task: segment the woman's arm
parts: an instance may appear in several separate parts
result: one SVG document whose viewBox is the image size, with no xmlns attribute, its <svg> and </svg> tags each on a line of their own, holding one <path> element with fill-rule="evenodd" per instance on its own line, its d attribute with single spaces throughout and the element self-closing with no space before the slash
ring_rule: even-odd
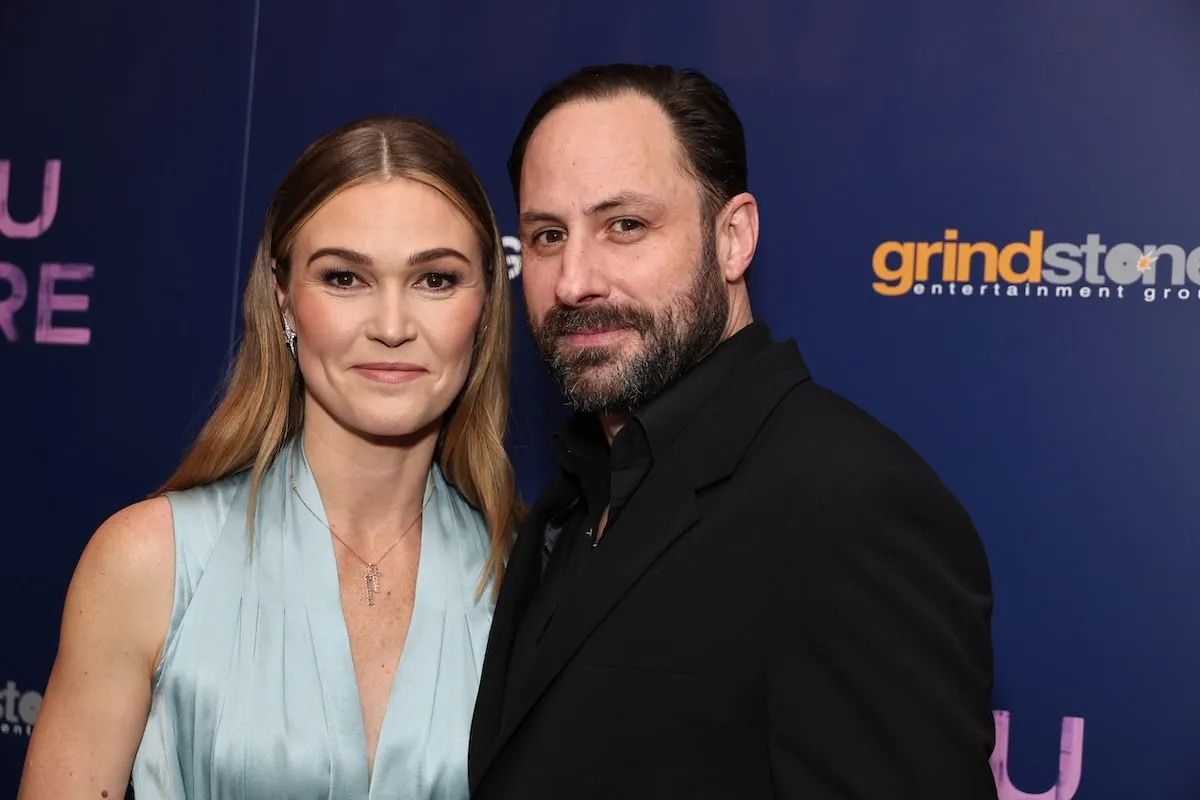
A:
<svg viewBox="0 0 1200 800">
<path fill-rule="evenodd" d="M 123 799 L 149 710 L 152 676 L 169 626 L 174 590 L 174 547 L 171 511 L 167 499 L 157 498 L 133 505 L 115 514 L 96 531 L 80 558 L 67 593 L 57 655 L 29 745 L 18 796 L 19 800 L 58 800 L 65 798 Z"/>
</svg>

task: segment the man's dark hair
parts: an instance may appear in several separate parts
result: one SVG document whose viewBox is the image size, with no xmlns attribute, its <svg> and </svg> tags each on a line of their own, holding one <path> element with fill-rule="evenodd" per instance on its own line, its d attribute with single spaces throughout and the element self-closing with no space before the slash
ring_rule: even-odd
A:
<svg viewBox="0 0 1200 800">
<path fill-rule="evenodd" d="M 710 221 L 730 198 L 747 190 L 747 168 L 743 127 L 724 90 L 698 71 L 659 65 L 618 64 L 583 68 L 546 88 L 531 108 L 513 146 L 508 163 L 509 175 L 518 204 L 522 166 L 528 142 L 537 126 L 555 108 L 572 101 L 610 99 L 626 93 L 634 93 L 655 101 L 669 118 L 686 160 L 685 165 L 700 185 L 702 193 L 702 210 Z"/>
</svg>

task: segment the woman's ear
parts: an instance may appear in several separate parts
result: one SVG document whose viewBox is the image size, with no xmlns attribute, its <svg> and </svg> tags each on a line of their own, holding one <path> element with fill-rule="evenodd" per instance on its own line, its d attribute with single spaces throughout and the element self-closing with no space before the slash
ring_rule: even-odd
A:
<svg viewBox="0 0 1200 800">
<path fill-rule="evenodd" d="M 275 279 L 277 302 L 282 313 L 286 308 L 287 294 L 286 289 L 278 278 L 278 263 L 272 258 L 271 265 L 271 272 Z"/>
</svg>

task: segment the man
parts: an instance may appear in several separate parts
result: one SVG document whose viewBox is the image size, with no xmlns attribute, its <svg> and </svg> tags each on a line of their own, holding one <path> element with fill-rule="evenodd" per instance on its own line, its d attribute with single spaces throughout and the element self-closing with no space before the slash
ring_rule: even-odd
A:
<svg viewBox="0 0 1200 800">
<path fill-rule="evenodd" d="M 699 73 L 618 64 L 583 70 L 551 88 L 534 105 L 513 149 L 508 169 L 517 195 L 526 305 L 536 343 L 576 414 L 554 438 L 561 468 L 532 509 L 516 543 L 498 601 L 472 731 L 470 766 L 473 800 L 623 798 L 627 799 L 972 800 L 997 797 L 988 761 L 993 746 L 990 576 L 984 550 L 968 516 L 927 465 L 890 430 L 811 379 L 793 342 L 773 342 L 765 323 L 753 321 L 745 280 L 760 228 L 756 200 L 748 192 L 742 127 L 723 92 Z"/>
</svg>

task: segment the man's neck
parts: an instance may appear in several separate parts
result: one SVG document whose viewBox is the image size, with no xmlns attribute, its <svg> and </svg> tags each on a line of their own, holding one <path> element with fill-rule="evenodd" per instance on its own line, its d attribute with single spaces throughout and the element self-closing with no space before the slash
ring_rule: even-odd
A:
<svg viewBox="0 0 1200 800">
<path fill-rule="evenodd" d="M 731 301 L 730 311 L 721 340 L 722 343 L 755 321 L 747 300 L 740 296 Z"/>
<path fill-rule="evenodd" d="M 438 434 L 437 425 L 418 434 L 400 439 L 375 439 L 352 431 L 337 423 L 322 410 L 315 409 L 310 400 L 303 435 L 304 451 L 320 493 L 328 521 L 351 548 L 369 558 L 396 540 L 417 517 L 421 510 Z"/>
<path fill-rule="evenodd" d="M 624 426 L 631 419 L 631 412 L 599 412 L 598 419 L 608 444 L 611 448 L 612 443 L 616 436 Z"/>
</svg>

